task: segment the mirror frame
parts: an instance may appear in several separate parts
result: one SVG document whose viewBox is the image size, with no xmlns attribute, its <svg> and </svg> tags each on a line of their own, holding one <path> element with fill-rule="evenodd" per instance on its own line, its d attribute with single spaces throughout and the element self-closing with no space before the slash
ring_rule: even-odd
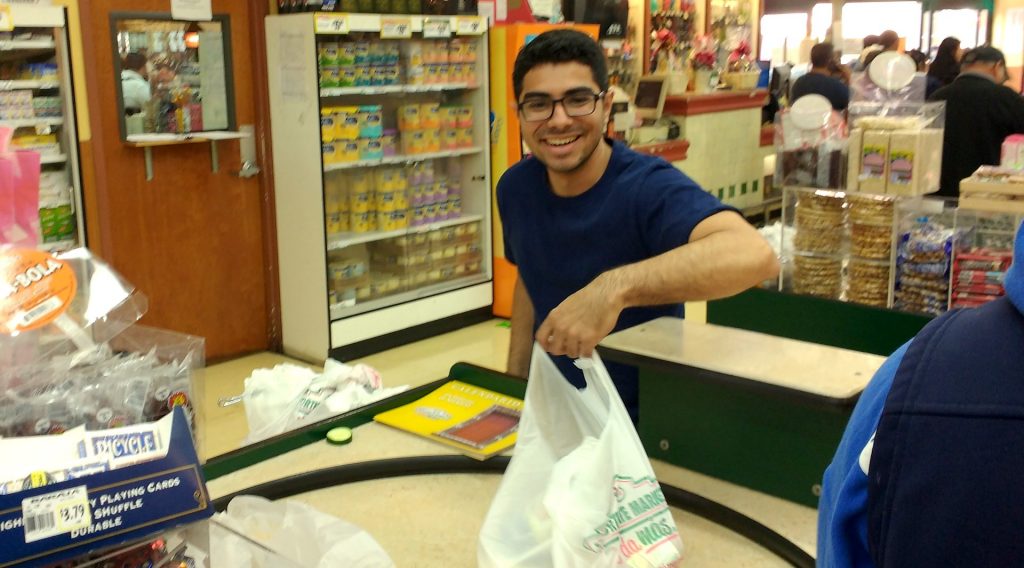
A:
<svg viewBox="0 0 1024 568">
<path fill-rule="evenodd" d="M 115 81 L 117 113 L 119 120 L 119 129 L 121 141 L 127 143 L 127 126 L 125 114 L 124 101 L 120 76 L 121 70 L 121 58 L 118 47 L 117 38 L 117 25 L 119 21 L 128 20 L 180 21 L 187 25 L 191 21 L 185 20 L 175 20 L 170 13 L 162 12 L 111 12 L 109 16 L 113 59 L 113 67 L 115 71 Z M 230 25 L 230 16 L 226 14 L 214 14 L 211 21 L 220 23 L 222 29 L 224 66 L 228 120 L 227 128 L 221 129 L 206 130 L 190 133 L 233 131 L 237 130 L 235 95 L 233 71 L 233 52 L 231 48 L 232 39 Z"/>
</svg>

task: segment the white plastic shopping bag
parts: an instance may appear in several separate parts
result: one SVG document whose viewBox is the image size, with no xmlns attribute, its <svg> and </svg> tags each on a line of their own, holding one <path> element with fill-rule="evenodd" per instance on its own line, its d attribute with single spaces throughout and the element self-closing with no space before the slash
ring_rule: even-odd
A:
<svg viewBox="0 0 1024 568">
<path fill-rule="evenodd" d="M 395 568 L 392 560 L 371 535 L 357 526 L 300 502 L 290 500 L 270 501 L 261 497 L 244 495 L 233 498 L 226 511 L 215 516 L 217 522 L 234 530 L 266 548 L 255 547 L 245 540 L 224 531 L 219 531 L 216 538 L 211 539 L 211 557 L 213 567 L 252 568 L 272 568 L 280 564 L 272 558 L 276 555 L 292 561 L 294 565 L 312 568 L 356 567 L 361 568 Z"/>
<path fill-rule="evenodd" d="M 564 378 L 548 355 L 535 344 L 515 451 L 481 529 L 477 557 L 481 568 L 581 568 L 612 567 L 651 568 L 675 565 L 681 557 L 683 545 L 670 511 L 631 420 L 599 356 L 575 362 L 582 369 L 588 386 L 579 391 Z"/>
</svg>

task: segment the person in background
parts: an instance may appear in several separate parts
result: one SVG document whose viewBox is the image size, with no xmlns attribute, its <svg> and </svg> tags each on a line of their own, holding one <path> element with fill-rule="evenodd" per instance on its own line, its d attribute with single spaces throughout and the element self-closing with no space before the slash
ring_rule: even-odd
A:
<svg viewBox="0 0 1024 568">
<path fill-rule="evenodd" d="M 1024 470 L 1024 319 L 1024 223 L 1016 233 L 1013 262 L 1005 278 L 1006 295 L 977 308 L 950 311 L 926 325 L 917 336 L 894 352 L 875 374 L 859 398 L 833 460 L 824 473 L 819 505 L 817 560 L 818 568 L 916 567 L 920 566 L 995 567 L 1024 566 L 1019 530 L 1024 523 L 1024 484 L 1020 484 L 1020 472 Z"/>
<path fill-rule="evenodd" d="M 877 56 L 886 51 L 897 51 L 899 47 L 899 37 L 897 33 L 891 30 L 887 30 L 879 36 L 879 48 L 867 54 L 864 59 L 863 69 L 866 71 Z"/>
<path fill-rule="evenodd" d="M 968 177 L 981 165 L 999 165 L 1001 156 L 1001 146 L 1007 135 L 1024 133 L 1024 98 L 1003 84 L 1008 78 L 1005 58 L 1000 50 L 989 46 L 982 46 L 966 52 L 962 59 L 962 73 L 949 85 L 938 89 L 929 100 L 946 102 L 945 124 L 939 196 L 959 197 L 959 181 Z"/>
<path fill-rule="evenodd" d="M 858 72 L 865 70 L 865 62 L 868 55 L 873 52 L 881 49 L 879 42 L 879 36 L 875 35 L 869 35 L 864 37 L 862 50 L 858 59 L 852 66 L 853 71 Z"/>
<path fill-rule="evenodd" d="M 842 111 L 846 109 L 849 104 L 850 94 L 849 87 L 833 76 L 834 54 L 833 46 L 828 43 L 819 43 L 812 47 L 810 56 L 812 68 L 809 72 L 796 80 L 791 88 L 790 99 L 791 103 L 808 94 L 818 94 L 828 98 L 834 110 Z"/>
<path fill-rule="evenodd" d="M 954 37 L 948 37 L 943 39 L 938 48 L 934 59 L 931 63 L 928 69 L 928 76 L 934 78 L 942 87 L 951 84 L 960 72 L 960 63 L 963 53 L 960 46 L 961 44 L 960 40 Z"/>
<path fill-rule="evenodd" d="M 151 97 L 151 92 L 147 69 L 147 57 L 141 53 L 131 52 L 126 55 L 122 63 L 121 78 L 121 88 L 125 114 L 130 115 L 141 112 Z"/>
<path fill-rule="evenodd" d="M 506 258 L 519 268 L 514 293 L 508 373 L 527 377 L 534 340 L 549 354 L 566 378 L 578 388 L 586 383 L 571 359 L 590 356 L 598 342 L 610 333 L 664 316 L 683 316 L 682 301 L 728 297 L 776 275 L 780 267 L 770 246 L 745 219 L 664 160 L 633 151 L 621 143 L 602 136 L 612 107 L 605 56 L 600 46 L 587 35 L 567 28 L 543 32 L 519 51 L 511 77 L 524 139 L 533 154 L 509 168 L 497 183 L 497 203 L 503 224 Z M 638 417 L 638 380 L 636 368 L 607 362 L 607 368 L 634 422 Z"/>
<path fill-rule="evenodd" d="M 927 56 L 920 50 L 914 49 L 905 53 L 913 59 L 917 67 L 917 72 L 925 74 L 926 84 L 926 89 L 925 98 L 930 97 L 934 91 L 943 86 L 936 77 L 926 74 L 928 67 Z"/>
<path fill-rule="evenodd" d="M 899 50 L 899 37 L 898 33 L 892 30 L 884 30 L 879 36 L 879 45 L 882 51 L 895 51 Z"/>
</svg>

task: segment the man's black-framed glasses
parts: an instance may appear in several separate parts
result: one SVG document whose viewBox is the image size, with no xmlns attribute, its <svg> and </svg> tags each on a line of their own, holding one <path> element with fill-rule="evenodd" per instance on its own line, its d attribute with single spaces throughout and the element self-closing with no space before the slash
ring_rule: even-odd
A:
<svg viewBox="0 0 1024 568">
<path fill-rule="evenodd" d="M 583 89 L 568 92 L 564 97 L 557 99 L 539 95 L 530 95 L 517 105 L 524 120 L 530 122 L 546 121 L 553 116 L 555 105 L 561 103 L 567 116 L 572 117 L 578 117 L 587 116 L 595 112 L 598 101 L 605 95 L 606 91 L 595 93 L 588 89 Z"/>
</svg>

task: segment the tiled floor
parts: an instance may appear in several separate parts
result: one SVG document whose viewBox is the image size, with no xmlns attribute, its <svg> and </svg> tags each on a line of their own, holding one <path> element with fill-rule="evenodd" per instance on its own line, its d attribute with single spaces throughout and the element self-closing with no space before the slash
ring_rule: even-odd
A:
<svg viewBox="0 0 1024 568">
<path fill-rule="evenodd" d="M 498 370 L 505 370 L 510 329 L 503 325 L 503 320 L 491 320 L 456 331 L 375 354 L 349 363 L 365 363 L 380 372 L 387 387 L 402 385 L 418 386 L 447 376 L 449 368 L 456 362 L 467 362 Z M 259 353 L 211 366 L 206 369 L 201 381 L 205 386 L 198 402 L 205 410 L 205 434 L 202 451 L 209 458 L 237 448 L 248 432 L 244 408 L 240 403 L 223 409 L 217 405 L 219 399 L 241 394 L 245 378 L 255 369 L 272 367 L 279 363 L 287 362 L 313 367 L 317 366 L 274 353 Z"/>
</svg>

